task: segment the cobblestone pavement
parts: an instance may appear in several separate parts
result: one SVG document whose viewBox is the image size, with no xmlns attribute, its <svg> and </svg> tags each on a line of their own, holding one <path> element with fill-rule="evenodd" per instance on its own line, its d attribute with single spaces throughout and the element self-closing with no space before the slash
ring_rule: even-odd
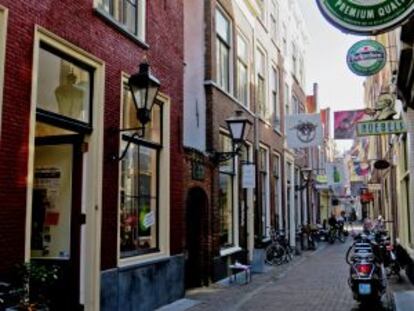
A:
<svg viewBox="0 0 414 311">
<path fill-rule="evenodd" d="M 266 273 L 253 276 L 253 282 L 247 285 L 234 285 L 230 287 L 217 284 L 210 287 L 191 291 L 186 297 L 202 302 L 191 308 L 190 311 L 223 310 L 255 310 L 264 311 L 268 310 L 285 311 L 352 311 L 359 310 L 357 305 L 352 298 L 351 292 L 347 285 L 348 267 L 344 260 L 345 253 L 350 242 L 343 244 L 326 245 L 315 252 L 304 252 L 302 256 L 298 257 L 290 264 L 277 267 Z M 380 311 L 376 307 L 374 311 Z"/>
</svg>

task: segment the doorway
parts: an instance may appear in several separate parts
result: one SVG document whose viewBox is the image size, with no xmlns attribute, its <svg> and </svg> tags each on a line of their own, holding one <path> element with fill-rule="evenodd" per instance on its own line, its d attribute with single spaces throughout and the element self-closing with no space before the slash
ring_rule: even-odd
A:
<svg viewBox="0 0 414 311">
<path fill-rule="evenodd" d="M 203 189 L 197 187 L 189 190 L 186 205 L 186 245 L 187 253 L 185 265 L 185 284 L 186 288 L 193 288 L 208 284 L 208 257 L 207 259 L 208 252 L 204 247 L 207 234 L 207 221 L 208 199 L 206 194 Z"/>
<path fill-rule="evenodd" d="M 80 293 L 79 289 L 80 277 L 81 226 L 84 222 L 81 206 L 82 198 L 82 165 L 83 159 L 81 147 L 83 139 L 82 135 L 65 135 L 63 136 L 39 137 L 35 139 L 34 166 L 34 172 L 31 231 L 31 262 L 50 269 L 56 266 L 58 278 L 48 291 L 51 297 L 51 310 L 84 310 L 80 303 Z"/>
</svg>

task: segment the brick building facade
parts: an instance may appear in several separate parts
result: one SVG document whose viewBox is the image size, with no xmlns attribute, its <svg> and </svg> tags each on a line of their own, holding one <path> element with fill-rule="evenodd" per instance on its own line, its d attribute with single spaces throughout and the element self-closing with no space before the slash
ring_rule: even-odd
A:
<svg viewBox="0 0 414 311">
<path fill-rule="evenodd" d="M 77 268 L 68 308 L 83 307 L 87 310 L 149 310 L 178 298 L 184 294 L 184 261 L 181 255 L 183 246 L 183 161 L 182 136 L 183 88 L 183 3 L 179 1 L 138 1 L 135 6 L 120 9 L 118 1 L 102 1 L 98 0 L 29 2 L 0 0 L 0 69 L 1 73 L 0 126 L 0 242 L 0 273 L 5 279 L 14 265 L 36 257 L 65 260 Z M 119 130 L 125 125 L 121 119 L 128 115 L 125 110 L 121 115 L 128 91 L 125 84 L 129 75 L 135 73 L 145 56 L 150 64 L 152 72 L 162 82 L 158 99 L 162 112 L 158 120 L 160 127 L 159 142 L 146 147 L 135 141 L 131 150 L 138 150 L 140 159 L 147 159 L 149 168 L 139 175 L 140 181 L 146 173 L 149 190 L 155 196 L 149 204 L 147 228 L 135 229 L 136 238 L 129 247 L 138 248 L 126 257 L 124 240 L 120 241 L 120 231 L 124 229 L 125 193 L 120 190 L 121 166 L 130 163 L 114 160 L 114 155 L 120 154 L 126 143 L 121 144 Z M 48 220 L 47 233 L 43 221 L 42 242 L 34 241 L 33 221 L 37 216 L 37 192 L 40 182 L 48 184 L 46 191 L 58 187 L 57 193 L 62 197 L 66 163 L 73 168 L 71 193 L 67 195 L 71 219 L 66 222 L 62 205 L 51 207 L 58 220 Z M 60 241 L 69 244 L 78 241 L 79 245 L 57 250 L 56 256 L 52 256 L 55 241 L 62 239 L 54 230 L 65 222 L 70 224 L 71 232 L 80 231 L 71 241 Z M 62 159 L 45 160 L 59 154 L 54 151 L 67 136 L 76 137 L 81 141 L 65 143 L 82 153 L 74 153 L 73 159 L 61 164 Z M 65 91 L 69 85 L 72 96 L 81 96 L 84 105 L 82 115 L 89 115 L 83 119 L 59 106 L 71 101 Z M 56 67 L 60 72 L 56 80 L 68 79 L 60 94 L 58 88 L 44 91 L 45 85 L 54 83 L 51 70 Z M 137 225 L 138 215 L 128 217 L 128 229 Z M 59 109 L 52 110 L 45 99 L 54 101 L 57 97 Z M 45 174 L 45 169 L 55 170 L 56 180 Z M 36 243 L 44 245 L 42 250 L 32 250 Z M 155 125 L 151 125 L 150 135 L 156 135 Z M 152 166 L 153 157 L 160 165 Z M 52 135 L 56 140 L 48 143 Z M 125 14 L 131 10 L 134 14 Z"/>
</svg>

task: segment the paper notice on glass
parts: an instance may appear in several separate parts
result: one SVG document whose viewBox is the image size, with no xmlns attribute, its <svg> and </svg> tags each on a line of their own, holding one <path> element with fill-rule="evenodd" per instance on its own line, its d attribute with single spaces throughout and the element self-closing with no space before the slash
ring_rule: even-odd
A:
<svg viewBox="0 0 414 311">
<path fill-rule="evenodd" d="M 46 190 L 46 194 L 50 209 L 56 208 L 59 200 L 59 192 L 61 180 L 61 169 L 54 167 L 35 167 L 34 185 L 34 189 L 42 189 Z"/>
<path fill-rule="evenodd" d="M 253 164 L 244 164 L 242 170 L 242 187 L 245 188 L 255 188 L 256 181 L 255 170 L 255 165 Z"/>
<path fill-rule="evenodd" d="M 146 228 L 148 228 L 152 226 L 153 224 L 154 226 L 155 221 L 155 217 L 154 212 L 150 212 L 146 214 L 144 218 L 143 225 Z"/>
</svg>

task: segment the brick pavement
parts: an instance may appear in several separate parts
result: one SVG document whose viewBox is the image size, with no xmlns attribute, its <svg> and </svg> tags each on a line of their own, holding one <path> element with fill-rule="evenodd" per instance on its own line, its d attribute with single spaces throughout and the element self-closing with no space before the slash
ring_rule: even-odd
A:
<svg viewBox="0 0 414 311">
<path fill-rule="evenodd" d="M 306 252 L 292 263 L 277 267 L 264 274 L 254 275 L 253 282 L 247 285 L 234 285 L 230 287 L 216 284 L 208 288 L 197 289 L 188 293 L 187 298 L 202 302 L 188 310 L 192 311 L 247 310 L 308 311 L 350 311 L 358 310 L 357 304 L 353 301 L 351 292 L 347 286 L 348 268 L 344 260 L 345 253 L 349 244 L 328 245 L 314 253 Z"/>
</svg>

